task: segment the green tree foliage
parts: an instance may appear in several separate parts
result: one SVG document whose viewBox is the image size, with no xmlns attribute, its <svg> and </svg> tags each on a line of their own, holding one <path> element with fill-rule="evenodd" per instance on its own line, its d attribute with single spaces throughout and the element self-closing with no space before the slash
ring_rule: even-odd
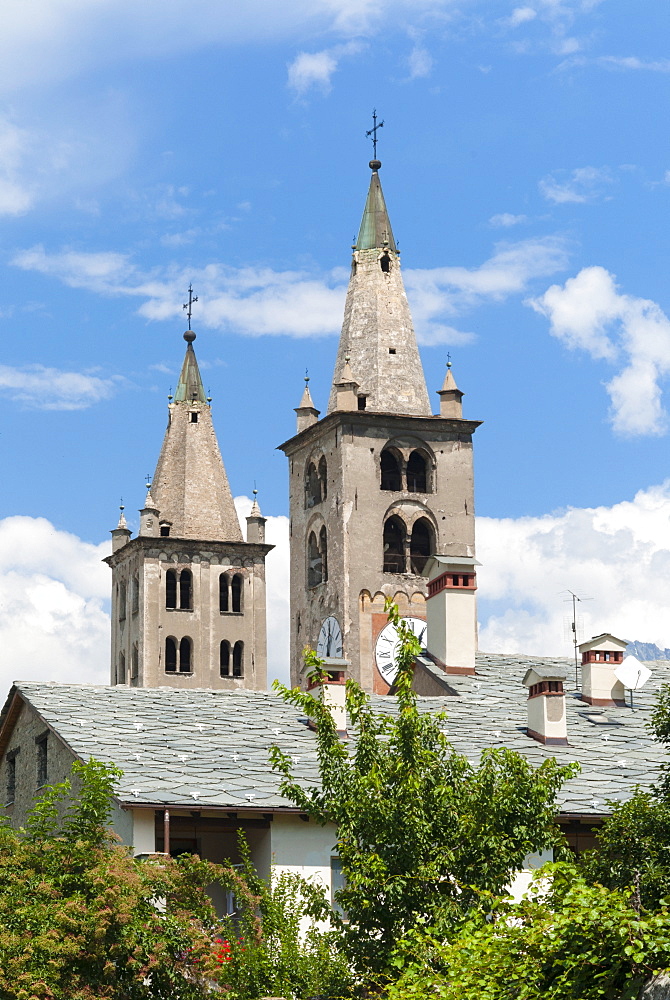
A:
<svg viewBox="0 0 670 1000">
<path fill-rule="evenodd" d="M 636 909 L 630 891 L 611 890 L 587 883 L 573 865 L 561 864 L 545 866 L 530 896 L 517 904 L 498 898 L 485 916 L 483 907 L 472 912 L 454 939 L 446 943 L 429 934 L 407 938 L 401 951 L 405 961 L 401 977 L 385 992 L 385 1000 L 538 1000 L 635 1000 L 642 983 L 656 970 L 666 966 L 670 957 L 670 916 L 666 910 L 656 913 Z"/>
<path fill-rule="evenodd" d="M 217 953 L 220 969 L 218 982 L 226 988 L 227 996 L 245 1000 L 269 995 L 301 998 L 318 996 L 324 1000 L 348 995 L 352 981 L 347 962 L 336 950 L 333 931 L 317 929 L 313 918 L 330 916 L 322 888 L 292 873 L 274 873 L 270 884 L 256 874 L 245 839 L 240 837 L 239 848 L 243 863 L 236 879 L 236 913 L 222 921 Z"/>
<path fill-rule="evenodd" d="M 363 977 L 390 973 L 393 950 L 402 936 L 423 923 L 439 927 L 445 935 L 480 898 L 478 890 L 501 893 L 528 854 L 555 845 L 558 837 L 553 821 L 556 793 L 577 766 L 561 767 L 551 758 L 535 769 L 517 753 L 504 749 L 486 750 L 477 766 L 453 750 L 445 734 L 446 716 L 420 712 L 411 686 L 413 662 L 420 649 L 412 632 L 404 626 L 396 608 L 391 605 L 388 616 L 398 629 L 401 648 L 395 690 L 396 711 L 392 714 L 373 711 L 366 696 L 354 682 L 347 682 L 347 713 L 357 735 L 350 743 L 339 740 L 329 708 L 308 693 L 276 685 L 286 701 L 301 708 L 315 723 L 321 787 L 306 789 L 292 777 L 291 760 L 274 747 L 270 759 L 282 776 L 282 793 L 318 822 L 337 825 L 337 846 L 347 884 L 336 896 L 348 919 L 336 917 L 346 954 Z M 323 663 L 309 650 L 305 661 L 319 676 Z"/>
<path fill-rule="evenodd" d="M 73 780 L 46 789 L 33 808 L 24 831 L 15 831 L 5 822 L 0 825 L 0 1000 L 204 1000 L 222 989 L 230 1000 L 251 1000 L 279 989 L 285 997 L 301 996 L 318 981 L 346 980 L 346 971 L 333 955 L 330 938 L 312 929 L 303 943 L 298 936 L 299 915 L 308 903 L 316 909 L 326 904 L 314 888 L 296 876 L 280 876 L 272 890 L 253 872 L 246 849 L 243 873 L 184 854 L 176 860 L 160 854 L 144 861 L 132 857 L 130 849 L 119 846 L 108 828 L 113 787 L 121 772 L 94 760 L 73 764 Z M 236 923 L 219 919 L 205 890 L 214 881 L 235 892 L 240 915 Z"/>
<path fill-rule="evenodd" d="M 108 830 L 111 796 L 119 771 L 93 760 L 72 765 L 78 795 L 72 796 L 71 781 L 46 789 L 32 810 L 25 831 L 15 831 L 5 823 L 0 828 L 0 997 L 4 1000 L 98 1000 L 105 998 L 195 1000 L 208 996 L 207 981 L 216 968 L 209 929 L 217 919 L 203 887 L 212 881 L 212 866 L 191 858 L 161 858 L 160 863 L 134 861 L 128 849 L 117 846 Z"/>
</svg>

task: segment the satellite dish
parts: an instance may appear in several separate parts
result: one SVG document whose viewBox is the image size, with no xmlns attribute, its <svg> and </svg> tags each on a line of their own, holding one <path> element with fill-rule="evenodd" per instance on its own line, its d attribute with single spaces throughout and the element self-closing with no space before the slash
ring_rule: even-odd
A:
<svg viewBox="0 0 670 1000">
<path fill-rule="evenodd" d="M 633 691 L 641 689 L 651 676 L 651 670 L 632 655 L 629 655 L 624 658 L 622 663 L 618 666 L 614 672 L 618 680 L 627 688 Z"/>
</svg>

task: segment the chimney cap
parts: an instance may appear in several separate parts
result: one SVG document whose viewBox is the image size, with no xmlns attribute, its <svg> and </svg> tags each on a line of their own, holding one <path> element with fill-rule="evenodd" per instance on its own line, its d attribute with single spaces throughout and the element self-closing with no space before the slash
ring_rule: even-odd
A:
<svg viewBox="0 0 670 1000">
<path fill-rule="evenodd" d="M 622 649 L 627 648 L 628 641 L 620 639 L 610 633 L 603 633 L 579 644 L 578 648 L 580 652 L 586 652 L 593 648 L 602 647 L 606 644 L 612 644 Z"/>
<path fill-rule="evenodd" d="M 567 667 L 563 665 L 554 663 L 537 663 L 528 669 L 525 674 L 523 680 L 523 684 L 528 687 L 540 681 L 564 681 L 567 677 Z"/>
</svg>

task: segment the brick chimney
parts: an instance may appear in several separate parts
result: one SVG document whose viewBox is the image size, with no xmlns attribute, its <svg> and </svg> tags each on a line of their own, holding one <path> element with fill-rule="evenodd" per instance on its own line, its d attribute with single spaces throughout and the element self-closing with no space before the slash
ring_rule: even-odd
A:
<svg viewBox="0 0 670 1000">
<path fill-rule="evenodd" d="M 556 664 L 537 664 L 529 669 L 522 680 L 528 688 L 528 720 L 527 735 L 546 745 L 568 745 L 567 733 L 565 695 L 563 683 L 566 678 L 566 668 Z"/>
<path fill-rule="evenodd" d="M 428 576 L 427 620 L 427 647 L 430 655 L 448 674 L 475 674 L 475 655 L 477 646 L 476 581 L 475 567 L 481 565 L 474 558 L 442 555 L 432 555 L 427 563 L 425 570 Z"/>
<path fill-rule="evenodd" d="M 625 692 L 623 684 L 615 677 L 615 670 L 623 661 L 627 642 L 606 632 L 578 645 L 582 660 L 582 683 L 581 700 L 596 706 L 625 705 Z"/>
</svg>

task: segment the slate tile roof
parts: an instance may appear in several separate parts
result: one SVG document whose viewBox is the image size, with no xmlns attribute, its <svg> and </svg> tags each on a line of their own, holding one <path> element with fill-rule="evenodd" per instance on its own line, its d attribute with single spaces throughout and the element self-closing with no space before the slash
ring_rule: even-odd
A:
<svg viewBox="0 0 670 1000">
<path fill-rule="evenodd" d="M 306 786 L 318 783 L 314 736 L 299 713 L 274 694 L 249 691 L 219 692 L 201 689 L 182 691 L 166 688 L 135 688 L 17 682 L 16 688 L 77 756 L 116 763 L 124 772 L 119 791 L 120 801 L 134 804 L 213 807 L 270 810 L 292 807 L 279 793 L 279 780 L 268 765 L 268 750 L 274 744 L 293 757 L 295 774 Z M 568 747 L 545 747 L 526 736 L 526 691 L 521 682 L 530 665 L 559 666 L 573 676 L 571 661 L 478 653 L 476 677 L 448 676 L 457 696 L 418 699 L 422 710 L 447 712 L 444 731 L 456 749 L 474 762 L 485 748 L 505 746 L 517 750 L 535 765 L 552 756 L 560 762 L 579 761 L 582 772 L 565 786 L 559 798 L 561 813 L 596 816 L 608 812 L 607 800 L 627 799 L 636 785 L 649 786 L 665 758 L 664 748 L 655 741 L 645 725 L 659 685 L 670 681 L 670 661 L 649 662 L 653 677 L 635 697 L 634 708 L 593 709 L 567 690 Z M 373 697 L 374 708 L 394 712 L 394 699 Z"/>
</svg>

